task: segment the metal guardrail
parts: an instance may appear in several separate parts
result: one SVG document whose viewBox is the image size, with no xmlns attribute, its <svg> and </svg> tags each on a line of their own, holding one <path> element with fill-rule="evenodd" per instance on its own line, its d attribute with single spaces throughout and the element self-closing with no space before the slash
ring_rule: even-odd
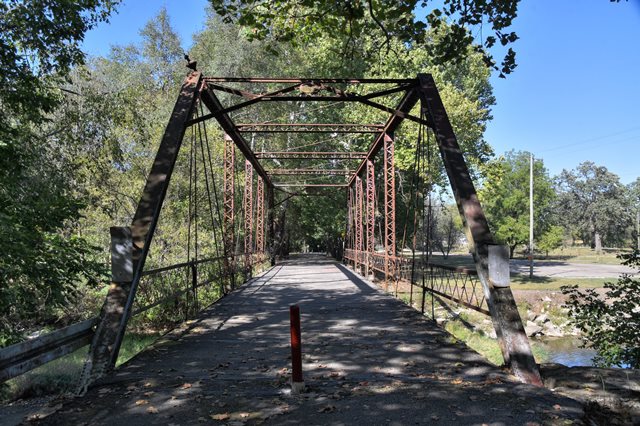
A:
<svg viewBox="0 0 640 426">
<path fill-rule="evenodd" d="M 95 317 L 84 321 L 76 323 L 42 336 L 9 346 L 0 350 L 0 382 L 20 375 L 37 367 L 61 357 L 74 351 L 90 343 L 94 332 L 93 328 L 98 318 Z"/>
<path fill-rule="evenodd" d="M 0 382 L 16 377 L 47 363 L 64 356 L 91 343 L 98 318 L 93 317 L 84 321 L 78 322 L 44 335 L 9 346 L 0 349 Z M 165 267 L 144 271 L 142 275 L 147 282 L 141 286 L 139 295 L 152 298 L 152 302 L 134 309 L 133 316 L 138 315 L 155 307 L 172 302 L 184 295 L 217 282 L 226 277 L 222 269 L 223 257 L 215 257 L 177 264 Z M 176 281 L 169 287 L 174 289 L 167 294 L 162 293 L 166 289 L 160 282 L 171 284 L 173 279 L 184 278 L 185 286 L 176 291 Z M 259 264 L 268 260 L 264 253 L 257 253 L 252 256 L 251 265 Z M 155 295 L 163 296 L 154 298 L 149 292 L 154 284 L 158 287 L 162 287 Z M 247 265 L 238 265 L 236 273 L 241 273 Z"/>
<path fill-rule="evenodd" d="M 400 283 L 406 283 L 420 288 L 423 293 L 430 293 L 477 311 L 486 315 L 490 315 L 486 299 L 475 269 L 466 267 L 432 263 L 428 263 L 423 266 L 421 260 L 402 257 L 377 252 L 371 253 L 346 248 L 343 258 L 354 265 L 362 265 L 377 273 L 384 275 L 386 279 Z"/>
</svg>

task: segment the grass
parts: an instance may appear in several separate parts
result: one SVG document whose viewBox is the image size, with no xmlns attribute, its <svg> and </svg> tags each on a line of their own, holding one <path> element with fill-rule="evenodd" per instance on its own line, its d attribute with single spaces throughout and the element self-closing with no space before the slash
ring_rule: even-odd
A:
<svg viewBox="0 0 640 426">
<path fill-rule="evenodd" d="M 80 376 L 87 352 L 87 347 L 78 349 L 74 352 L 8 381 L 0 387 L 0 402 L 6 402 L 22 398 L 38 397 L 46 395 L 54 395 L 74 391 Z M 136 334 L 130 333 L 124 338 L 117 364 L 120 365 L 130 359 L 158 338 L 158 334 Z"/>
<path fill-rule="evenodd" d="M 561 286 L 577 285 L 581 288 L 598 288 L 603 287 L 604 283 L 609 282 L 615 282 L 616 278 L 571 278 L 549 277 L 538 277 L 534 276 L 531 280 L 527 275 L 513 274 L 511 277 L 511 288 L 514 290 L 560 290 Z"/>
<path fill-rule="evenodd" d="M 464 342 L 468 346 L 483 356 L 490 362 L 496 365 L 503 365 L 503 357 L 497 340 L 487 336 L 482 332 L 471 330 L 459 319 L 448 321 L 445 325 L 445 329 L 453 336 L 457 339 Z M 537 345 L 532 345 L 532 349 L 534 357 L 538 363 L 544 362 L 549 358 L 549 354 L 544 347 Z"/>
</svg>

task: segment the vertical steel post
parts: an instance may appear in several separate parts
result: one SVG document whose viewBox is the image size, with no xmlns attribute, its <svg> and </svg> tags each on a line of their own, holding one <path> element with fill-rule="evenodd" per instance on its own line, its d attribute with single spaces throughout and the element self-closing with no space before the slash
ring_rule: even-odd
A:
<svg viewBox="0 0 640 426">
<path fill-rule="evenodd" d="M 385 230 L 385 287 L 388 287 L 388 280 L 390 275 L 395 276 L 395 263 L 393 259 L 396 253 L 395 216 L 395 179 L 394 156 L 394 141 L 391 135 L 385 133 L 384 138 L 384 184 Z"/>
<path fill-rule="evenodd" d="M 478 275 L 482 285 L 505 362 L 519 379 L 526 383 L 542 386 L 542 381 L 512 293 L 510 287 L 499 287 L 492 282 L 489 275 L 489 247 L 496 244 L 479 201 L 468 169 L 447 114 L 432 76 L 428 74 L 418 74 L 420 95 L 423 107 L 434 131 L 440 152 L 456 201 L 465 229 L 470 251 L 473 255 Z"/>
<path fill-rule="evenodd" d="M 373 255 L 375 248 L 375 175 L 374 164 L 372 160 L 368 159 L 367 164 L 366 193 L 366 240 L 367 262 L 366 274 L 368 277 L 372 269 Z"/>
<path fill-rule="evenodd" d="M 252 273 L 253 235 L 253 165 L 247 160 L 245 160 L 245 180 L 243 201 L 244 217 L 244 236 L 245 280 L 251 277 Z"/>
<path fill-rule="evenodd" d="M 223 176 L 223 237 L 225 274 L 230 278 L 230 286 L 232 290 L 235 285 L 235 245 L 234 238 L 235 204 L 235 147 L 231 138 L 225 133 L 224 139 Z"/>
<path fill-rule="evenodd" d="M 360 269 L 363 265 L 363 259 L 364 243 L 363 239 L 364 235 L 363 224 L 363 185 L 361 177 L 356 175 L 355 186 L 355 226 L 355 248 L 357 261 L 355 270 L 360 273 Z"/>
<path fill-rule="evenodd" d="M 256 195 L 257 199 L 256 204 L 256 251 L 262 256 L 265 251 L 265 231 L 264 227 L 265 223 L 265 203 L 264 182 L 262 178 L 258 176 L 257 181 L 257 188 Z"/>
<path fill-rule="evenodd" d="M 202 81 L 201 72 L 194 71 L 187 76 L 182 86 L 160 144 L 135 213 L 131 227 L 131 278 L 111 282 L 99 316 L 99 322 L 90 347 L 88 359 L 82 374 L 78 391 L 82 394 L 88 385 L 113 368 L 116 362 L 132 308 L 139 282 L 168 187 L 183 139 L 187 124 L 192 115 Z"/>
<path fill-rule="evenodd" d="M 267 221 L 267 243 L 269 254 L 270 262 L 271 266 L 275 266 L 276 262 L 275 243 L 275 217 L 275 199 L 274 190 L 273 186 L 267 186 L 267 204 L 268 208 Z"/>
</svg>

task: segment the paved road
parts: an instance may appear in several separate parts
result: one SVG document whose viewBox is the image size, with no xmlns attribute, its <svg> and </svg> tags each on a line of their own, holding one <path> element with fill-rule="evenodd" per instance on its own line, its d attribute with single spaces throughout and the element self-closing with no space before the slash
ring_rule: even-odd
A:
<svg viewBox="0 0 640 426">
<path fill-rule="evenodd" d="M 451 342 L 449 336 L 432 322 L 335 262 L 317 255 L 296 258 L 272 269 L 205 311 L 186 333 L 173 336 L 136 357 L 82 397 L 68 402 L 56 412 L 38 423 L 48 425 L 74 424 L 113 425 L 161 424 L 172 425 L 202 424 L 335 425 L 359 424 L 376 425 L 406 425 L 425 424 L 448 425 L 482 424 L 501 425 L 573 424 L 567 421 L 582 416 L 582 408 L 576 401 L 557 395 L 546 389 L 523 385 L 461 344 Z M 296 397 L 290 394 L 288 307 L 298 303 L 302 312 L 304 371 L 308 392 Z"/>
<path fill-rule="evenodd" d="M 593 264 L 585 264 L 561 262 L 553 261 L 555 262 L 536 261 L 534 264 L 534 275 L 539 276 L 575 278 L 616 278 L 623 273 L 633 274 L 638 272 L 631 268 L 621 265 Z M 527 260 L 521 260 L 511 259 L 510 266 L 511 271 L 523 274 L 529 274 L 529 264 Z"/>
</svg>

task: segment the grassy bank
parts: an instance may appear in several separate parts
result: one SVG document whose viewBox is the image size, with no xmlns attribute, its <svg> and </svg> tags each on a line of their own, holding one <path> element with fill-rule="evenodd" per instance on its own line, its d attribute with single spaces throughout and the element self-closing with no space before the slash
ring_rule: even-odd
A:
<svg viewBox="0 0 640 426">
<path fill-rule="evenodd" d="M 530 279 L 528 275 L 512 274 L 511 279 L 511 286 L 513 290 L 550 290 L 559 291 L 562 286 L 568 286 L 577 285 L 581 288 L 598 288 L 603 287 L 604 283 L 609 282 L 615 282 L 617 278 L 570 278 L 548 277 L 539 277 L 535 276 Z"/>
</svg>

